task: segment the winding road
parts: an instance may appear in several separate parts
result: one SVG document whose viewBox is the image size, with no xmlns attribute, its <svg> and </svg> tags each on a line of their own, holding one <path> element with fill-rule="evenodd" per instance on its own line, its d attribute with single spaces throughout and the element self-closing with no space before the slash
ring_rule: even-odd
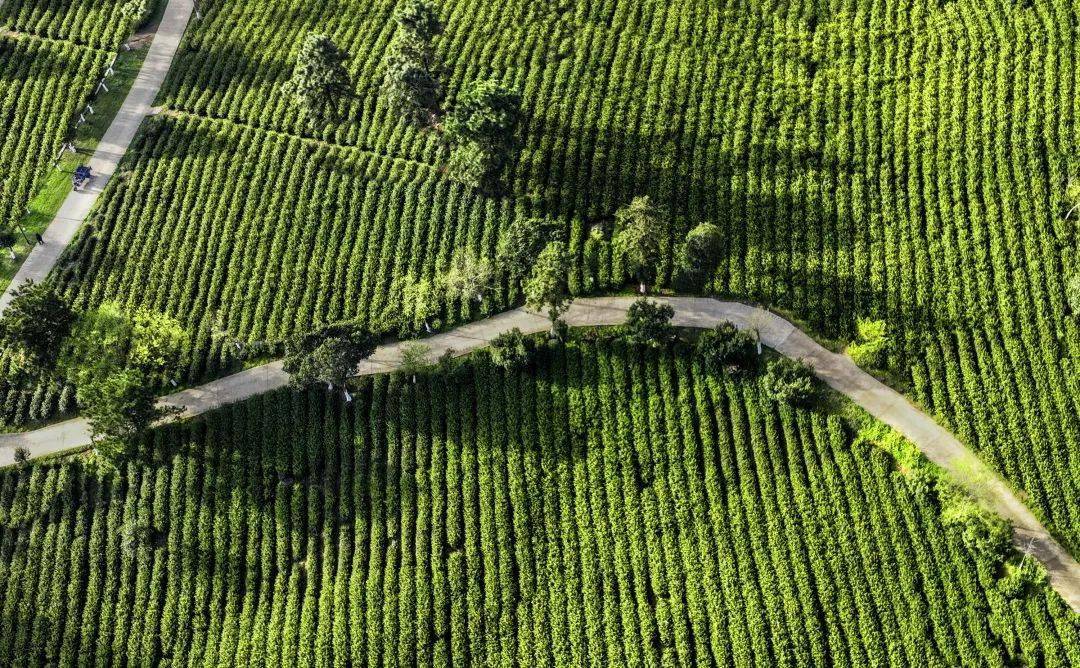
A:
<svg viewBox="0 0 1080 668">
<path fill-rule="evenodd" d="M 151 112 L 152 105 L 169 70 L 194 6 L 194 0 L 169 0 L 146 57 L 120 108 L 102 138 L 89 162 L 94 177 L 84 191 L 70 191 L 43 235 L 44 243 L 34 247 L 0 298 L 0 314 L 5 310 L 15 289 L 29 279 L 39 283 L 47 277 L 90 213 L 127 150 L 145 116 Z"/>
<path fill-rule="evenodd" d="M 784 318 L 763 309 L 741 303 L 691 297 L 655 297 L 674 308 L 673 325 L 706 329 L 728 320 L 741 328 L 757 330 L 763 343 L 783 355 L 810 363 L 821 380 L 906 437 L 931 461 L 948 471 L 954 479 L 990 509 L 1009 520 L 1014 528 L 1014 543 L 1045 565 L 1052 586 L 1075 612 L 1080 612 L 1080 564 L 1057 542 L 1003 480 L 957 439 L 901 395 L 855 365 L 848 357 L 829 351 Z M 163 397 L 160 404 L 178 409 L 184 419 L 288 385 L 280 360 L 252 368 L 206 384 Z M 543 332 L 550 326 L 545 316 L 519 308 L 459 327 L 423 340 L 431 360 L 450 350 L 458 356 L 487 345 L 497 336 L 516 327 L 526 333 Z M 12 464 L 15 447 L 26 447 L 34 457 L 88 445 L 91 437 L 85 420 L 73 419 L 21 434 L 0 435 L 0 466 Z M 598 326 L 622 324 L 634 297 L 577 298 L 563 318 L 572 326 Z M 406 341 L 381 346 L 355 370 L 358 376 L 390 372 L 400 367 L 402 347 L 414 342 Z"/>
<path fill-rule="evenodd" d="M 900 394 L 857 367 L 849 358 L 830 352 L 785 319 L 771 312 L 741 303 L 689 297 L 654 298 L 675 308 L 674 325 L 708 329 L 727 319 L 743 329 L 757 329 L 763 343 L 783 355 L 808 361 L 821 380 L 912 441 L 929 459 L 947 471 L 976 498 L 1014 525 L 1014 543 L 1045 565 L 1051 584 L 1075 612 L 1080 612 L 1080 565 L 1051 535 L 1004 481 L 952 435 Z M 88 216 L 128 148 L 163 83 L 193 9 L 193 0 L 169 0 L 145 61 L 133 85 L 91 159 L 95 179 L 84 192 L 70 192 L 44 234 L 45 244 L 35 247 L 0 298 L 0 313 L 8 306 L 12 290 L 27 279 L 44 280 Z M 160 404 L 180 409 L 182 417 L 188 418 L 289 384 L 280 362 L 272 362 L 161 398 Z M 550 326 L 544 316 L 517 308 L 422 340 L 433 359 L 448 350 L 460 355 L 485 346 L 498 335 L 516 327 L 526 333 L 542 332 Z M 27 447 L 33 458 L 89 445 L 90 433 L 85 419 L 72 419 L 26 433 L 0 435 L 0 466 L 11 465 L 16 447 Z M 622 324 L 633 297 L 578 298 L 563 318 L 573 327 Z M 381 346 L 357 368 L 357 376 L 391 372 L 400 366 L 402 349 L 409 341 Z"/>
</svg>

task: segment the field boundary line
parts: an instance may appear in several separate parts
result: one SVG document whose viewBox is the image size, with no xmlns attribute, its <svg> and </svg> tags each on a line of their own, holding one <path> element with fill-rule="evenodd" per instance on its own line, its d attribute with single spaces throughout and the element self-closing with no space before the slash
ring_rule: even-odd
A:
<svg viewBox="0 0 1080 668">
<path fill-rule="evenodd" d="M 83 224 L 123 158 L 145 116 L 150 113 L 151 107 L 170 68 L 194 6 L 193 0 L 169 0 L 148 52 L 128 93 L 89 161 L 94 178 L 84 191 L 70 191 L 43 234 L 43 243 L 36 245 L 24 260 L 18 271 L 0 297 L 0 314 L 5 310 L 15 289 L 29 279 L 38 282 L 45 280 Z"/>
<path fill-rule="evenodd" d="M 1004 481 L 959 440 L 901 394 L 857 366 L 847 356 L 831 352 L 782 316 L 752 305 L 703 297 L 656 297 L 652 299 L 673 306 L 673 325 L 707 329 L 728 320 L 741 329 L 756 330 L 763 344 L 785 356 L 807 361 L 822 381 L 910 440 L 930 461 L 947 471 L 957 483 L 985 506 L 1013 524 L 1013 544 L 1041 562 L 1048 572 L 1050 583 L 1074 612 L 1080 612 L 1080 564 L 1065 550 Z M 425 339 L 400 341 L 379 346 L 371 357 L 359 364 L 355 376 L 389 373 L 400 367 L 402 350 L 409 344 L 424 343 L 432 360 L 448 351 L 459 356 L 488 345 L 495 337 L 516 327 L 528 335 L 545 331 L 551 326 L 545 316 L 520 307 L 440 333 Z M 280 360 L 261 365 L 160 398 L 161 405 L 177 410 L 181 418 L 188 418 L 289 385 Z M 26 447 L 34 457 L 57 453 L 91 444 L 87 421 L 78 417 L 25 433 L 0 435 L 0 466 L 13 464 L 15 447 Z M 576 299 L 563 317 L 571 327 L 621 325 L 635 297 L 593 297 Z"/>
</svg>

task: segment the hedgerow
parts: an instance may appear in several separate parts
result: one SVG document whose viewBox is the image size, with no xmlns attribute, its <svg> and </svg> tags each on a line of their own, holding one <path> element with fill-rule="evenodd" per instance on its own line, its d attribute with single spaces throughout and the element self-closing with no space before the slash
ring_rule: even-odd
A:
<svg viewBox="0 0 1080 668">
<path fill-rule="evenodd" d="M 604 665 L 1069 665 L 1080 661 L 1078 629 L 1065 604 L 1040 581 L 1037 567 L 1021 581 L 1011 573 L 1034 566 L 1013 561 L 1005 568 L 965 541 L 968 523 L 946 524 L 935 495 L 912 485 L 895 460 L 833 414 L 770 403 L 759 383 L 709 371 L 686 349 L 675 352 L 612 342 L 546 349 L 530 371 L 503 371 L 480 354 L 455 377 L 423 375 L 414 383 L 387 375 L 363 381 L 349 404 L 336 394 L 278 392 L 152 433 L 122 473 L 97 473 L 75 458 L 0 470 L 0 663 L 91 665 L 137 658 L 146 663 L 297 665 L 473 664 L 558 665 L 594 662 Z"/>
</svg>

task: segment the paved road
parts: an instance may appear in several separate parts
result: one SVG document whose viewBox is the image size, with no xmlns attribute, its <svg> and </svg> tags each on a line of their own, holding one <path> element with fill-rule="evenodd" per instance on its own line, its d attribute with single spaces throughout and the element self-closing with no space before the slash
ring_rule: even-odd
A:
<svg viewBox="0 0 1080 668">
<path fill-rule="evenodd" d="M 7 307 L 14 289 L 29 279 L 39 282 L 48 275 L 87 217 L 129 146 L 144 117 L 150 112 L 151 106 L 169 69 L 193 8 L 193 0 L 169 0 L 144 62 L 129 92 L 89 162 L 94 178 L 83 192 L 71 191 L 43 234 L 44 245 L 36 245 L 0 298 L 0 314 Z"/>
<path fill-rule="evenodd" d="M 1052 585 L 1075 612 L 1080 612 L 1080 564 L 1054 540 L 1038 520 L 997 475 L 945 429 L 899 394 L 857 367 L 848 357 L 830 352 L 785 319 L 768 311 L 740 303 L 689 297 L 655 298 L 675 307 L 674 325 L 707 329 L 727 319 L 743 329 L 757 329 L 764 344 L 782 354 L 809 362 L 823 381 L 911 440 L 930 460 L 948 471 L 973 494 L 1015 527 L 1014 543 L 1023 548 L 1030 544 L 1032 555 L 1045 565 Z M 273 362 L 162 398 L 161 404 L 181 409 L 187 418 L 284 386 L 289 382 L 279 362 Z M 516 327 L 529 334 L 546 330 L 549 322 L 542 316 L 523 309 L 516 309 L 424 339 L 432 360 L 450 349 L 459 355 L 487 345 L 495 336 Z M 22 434 L 0 435 L 0 466 L 12 463 L 14 447 L 26 446 L 34 457 L 89 444 L 89 434 L 84 420 L 74 419 Z M 564 317 L 572 327 L 621 324 L 634 297 L 602 297 L 577 299 Z M 403 342 L 382 346 L 357 369 L 357 375 L 371 375 L 394 370 L 400 364 Z"/>
</svg>

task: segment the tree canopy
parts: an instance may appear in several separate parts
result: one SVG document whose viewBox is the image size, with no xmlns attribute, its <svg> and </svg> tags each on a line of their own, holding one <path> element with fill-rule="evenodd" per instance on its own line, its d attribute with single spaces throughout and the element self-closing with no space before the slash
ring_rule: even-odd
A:
<svg viewBox="0 0 1080 668">
<path fill-rule="evenodd" d="M 442 32 L 442 26 L 432 4 L 424 0 L 410 0 L 398 8 L 393 15 L 398 27 L 387 53 L 382 89 L 390 105 L 408 120 L 418 125 L 431 125 L 439 115 L 443 92 L 436 70 L 434 51 L 431 42 L 433 37 Z"/>
<path fill-rule="evenodd" d="M 801 360 L 783 357 L 769 363 L 763 382 L 766 394 L 775 401 L 791 404 L 798 404 L 808 402 L 814 395 L 813 376 L 813 369 Z"/>
<path fill-rule="evenodd" d="M 90 425 L 93 439 L 101 446 L 120 453 L 133 439 L 165 414 L 156 404 L 155 388 L 174 371 L 186 336 L 180 324 L 168 316 L 146 309 L 125 312 L 115 301 L 106 303 L 79 316 L 63 346 L 58 365 L 76 388 L 76 398 Z"/>
<path fill-rule="evenodd" d="M 666 259 L 668 243 L 668 226 L 665 213 L 651 202 L 648 196 L 640 196 L 634 198 L 629 205 L 618 210 L 616 214 L 616 233 L 613 239 L 613 251 L 625 272 L 639 282 L 643 293 L 648 284 L 658 277 L 662 265 Z"/>
<path fill-rule="evenodd" d="M 11 302 L 0 320 L 0 342 L 21 370 L 38 373 L 45 373 L 54 366 L 63 340 L 68 334 L 75 320 L 75 314 L 50 284 L 36 284 L 29 280 L 14 291 Z"/>
<path fill-rule="evenodd" d="M 536 310 L 546 310 L 554 331 L 556 323 L 569 304 L 570 297 L 567 279 L 569 262 L 566 244 L 561 241 L 552 241 L 547 244 L 537 257 L 533 265 L 531 274 L 524 286 L 527 305 Z"/>
<path fill-rule="evenodd" d="M 696 345 L 696 354 L 708 368 L 715 372 L 725 371 L 730 368 L 748 368 L 756 362 L 755 347 L 755 336 L 748 331 L 738 329 L 732 322 L 724 322 L 701 334 Z"/>
<path fill-rule="evenodd" d="M 671 305 L 655 302 L 642 298 L 635 301 L 628 310 L 626 325 L 627 337 L 631 342 L 652 347 L 660 347 L 669 343 L 675 339 L 675 331 L 670 322 L 675 313 Z"/>
<path fill-rule="evenodd" d="M 294 388 L 303 389 L 320 382 L 333 386 L 344 386 L 347 379 L 355 370 L 360 361 L 371 355 L 375 349 L 375 340 L 368 332 L 351 323 L 343 323 L 324 327 L 314 332 L 297 336 L 286 343 L 283 370 L 290 375 L 290 383 Z"/>
<path fill-rule="evenodd" d="M 468 83 L 459 94 L 445 124 L 446 134 L 454 146 L 451 156 L 451 172 L 458 180 L 476 187 L 487 185 L 498 178 L 510 160 L 515 144 L 514 136 L 522 117 L 520 93 L 500 80 L 481 80 Z"/>
<path fill-rule="evenodd" d="M 545 218 L 533 217 L 516 217 L 503 231 L 499 238 L 495 257 L 497 266 L 505 274 L 512 284 L 516 284 L 527 277 L 534 263 L 547 242 L 558 236 L 557 224 Z"/>
<path fill-rule="evenodd" d="M 291 79 L 285 84 L 284 89 L 287 94 L 292 95 L 311 124 L 323 123 L 329 118 L 337 116 L 340 98 L 352 95 L 352 84 L 344 64 L 349 57 L 348 53 L 342 50 L 326 35 L 313 33 L 306 36 L 300 48 Z"/>
</svg>

